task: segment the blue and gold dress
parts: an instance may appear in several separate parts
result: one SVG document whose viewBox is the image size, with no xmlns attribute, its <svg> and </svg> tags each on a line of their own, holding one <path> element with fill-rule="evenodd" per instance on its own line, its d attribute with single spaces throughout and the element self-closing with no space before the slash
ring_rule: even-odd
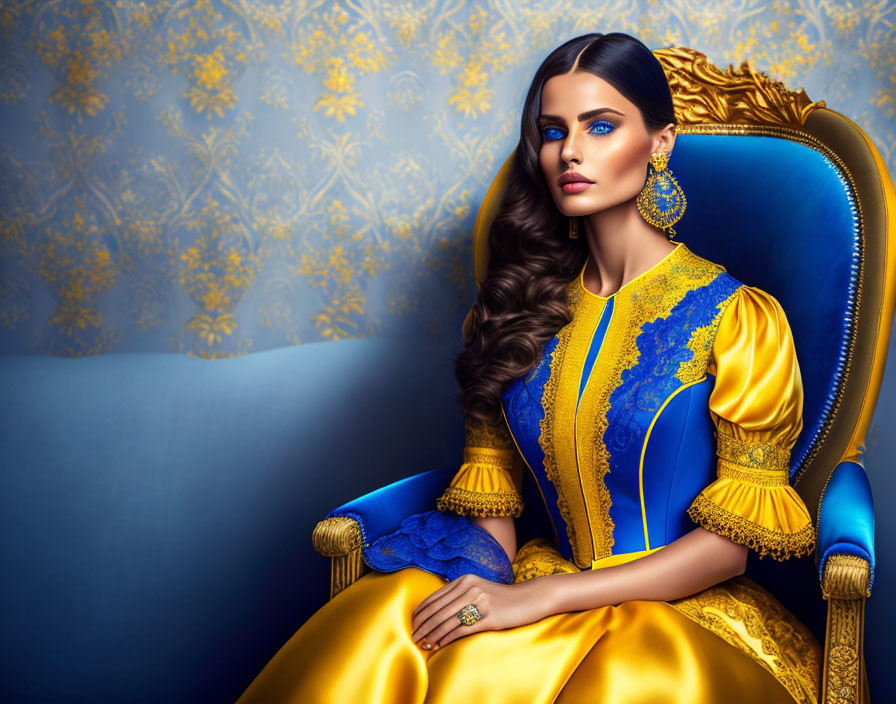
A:
<svg viewBox="0 0 896 704">
<path fill-rule="evenodd" d="M 530 372 L 506 386 L 502 397 L 503 423 L 492 427 L 467 421 L 463 463 L 429 516 L 414 516 L 416 529 L 432 517 L 499 516 L 520 516 L 524 473 L 534 479 L 554 532 L 523 543 L 503 581 L 520 581 L 554 573 L 607 568 L 652 554 L 699 526 L 778 560 L 811 553 L 816 536 L 808 510 L 788 479 L 790 452 L 802 427 L 802 384 L 790 329 L 779 301 L 679 244 L 662 260 L 606 298 L 585 289 L 582 270 L 566 289 L 573 317 L 544 347 L 543 357 Z M 445 577 L 418 566 L 367 573 L 318 610 L 277 653 L 238 702 L 518 703 L 564 702 L 811 703 L 818 702 L 822 648 L 811 632 L 758 583 L 740 575 L 675 601 L 630 601 L 583 611 L 556 614 L 525 626 L 465 636 L 432 653 L 411 641 L 411 613 L 427 596 L 447 583 Z"/>
</svg>

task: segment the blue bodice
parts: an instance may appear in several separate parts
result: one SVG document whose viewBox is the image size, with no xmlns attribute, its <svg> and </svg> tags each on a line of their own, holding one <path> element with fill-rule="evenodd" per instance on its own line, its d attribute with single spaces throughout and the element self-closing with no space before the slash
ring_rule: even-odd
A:
<svg viewBox="0 0 896 704">
<path fill-rule="evenodd" d="M 559 552 L 582 568 L 624 561 L 661 548 L 695 527 L 686 512 L 694 497 L 715 478 L 716 445 L 708 401 L 716 378 L 708 372 L 713 335 L 723 312 L 741 284 L 719 266 L 697 256 L 680 244 L 665 259 L 609 297 L 599 297 L 585 289 L 581 274 L 567 288 L 573 319 L 545 344 L 542 358 L 530 373 L 507 386 L 501 402 L 509 430 L 537 483 L 555 530 Z"/>
</svg>

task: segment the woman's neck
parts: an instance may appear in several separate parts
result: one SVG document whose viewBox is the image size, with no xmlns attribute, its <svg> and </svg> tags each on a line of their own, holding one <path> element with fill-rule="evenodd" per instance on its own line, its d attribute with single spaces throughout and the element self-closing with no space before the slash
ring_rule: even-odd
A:
<svg viewBox="0 0 896 704">
<path fill-rule="evenodd" d="M 584 218 L 584 228 L 590 259 L 585 268 L 583 282 L 587 289 L 598 296 L 606 297 L 613 294 L 629 281 L 654 266 L 675 248 L 675 244 L 670 242 L 660 229 L 645 223 L 633 200 L 628 203 L 590 215 Z"/>
</svg>

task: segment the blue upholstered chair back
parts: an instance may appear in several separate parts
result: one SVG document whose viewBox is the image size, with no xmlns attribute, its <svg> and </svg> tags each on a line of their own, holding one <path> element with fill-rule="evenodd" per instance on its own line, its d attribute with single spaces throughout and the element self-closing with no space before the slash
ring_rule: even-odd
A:
<svg viewBox="0 0 896 704">
<path fill-rule="evenodd" d="M 724 266 L 728 272 L 746 284 L 765 290 L 780 301 L 792 328 L 804 389 L 803 429 L 791 455 L 791 482 L 800 490 L 799 480 L 809 465 L 807 460 L 813 447 L 818 447 L 841 389 L 854 330 L 861 249 L 860 223 L 854 190 L 836 156 L 817 141 L 783 132 L 779 134 L 678 134 L 669 165 L 686 194 L 688 206 L 684 217 L 677 225 L 677 239 L 686 243 L 694 252 Z M 825 614 L 814 555 L 781 564 L 750 554 L 747 575 L 765 585 L 824 642 Z"/>
<path fill-rule="evenodd" d="M 782 304 L 793 332 L 804 388 L 803 428 L 791 457 L 791 480 L 798 478 L 814 443 L 818 443 L 842 383 L 853 331 L 861 249 L 860 222 L 853 187 L 837 164 L 837 157 L 818 142 L 805 136 L 798 142 L 784 133 L 780 135 L 679 134 L 669 165 L 686 194 L 688 207 L 677 229 L 679 238 L 698 254 L 725 266 L 728 272 L 746 284 L 766 290 Z"/>
</svg>

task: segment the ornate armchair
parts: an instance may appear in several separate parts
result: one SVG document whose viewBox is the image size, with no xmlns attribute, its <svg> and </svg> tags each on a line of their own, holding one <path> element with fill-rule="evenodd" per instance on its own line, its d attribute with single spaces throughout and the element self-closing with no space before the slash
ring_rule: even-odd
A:
<svg viewBox="0 0 896 704">
<path fill-rule="evenodd" d="M 791 481 L 815 516 L 819 542 L 813 556 L 774 565 L 751 557 L 747 572 L 777 595 L 825 644 L 822 699 L 828 702 L 868 702 L 863 652 L 864 605 L 874 581 L 874 512 L 870 488 L 863 468 L 864 440 L 881 385 L 896 296 L 896 194 L 881 155 L 866 135 L 848 118 L 807 97 L 804 90 L 791 91 L 745 63 L 738 69 L 720 70 L 699 53 L 686 47 L 656 50 L 672 86 L 679 126 L 678 139 L 669 164 L 687 194 L 689 207 L 677 236 L 700 255 L 724 265 L 732 275 L 775 296 L 784 307 L 793 331 L 805 389 L 804 427 L 791 456 Z M 378 536 L 393 531 L 405 516 L 431 509 L 457 468 L 452 466 L 428 471 L 391 484 L 332 510 L 313 532 L 314 547 L 332 560 L 331 597 L 364 573 L 363 549 Z M 487 231 L 501 200 L 511 155 L 500 170 L 480 209 L 474 235 L 476 279 L 481 282 L 487 265 Z M 518 524 L 522 534 L 538 530 L 525 510 Z"/>
</svg>

